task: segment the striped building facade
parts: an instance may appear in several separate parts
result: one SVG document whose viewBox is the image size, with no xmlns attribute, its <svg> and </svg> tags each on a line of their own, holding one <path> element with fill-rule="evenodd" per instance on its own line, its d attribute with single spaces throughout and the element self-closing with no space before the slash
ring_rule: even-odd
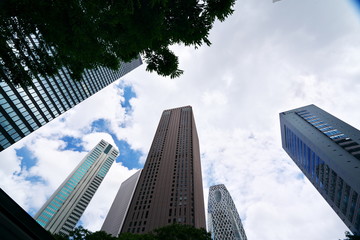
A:
<svg viewBox="0 0 360 240">
<path fill-rule="evenodd" d="M 17 87 L 4 81 L 0 81 L 0 152 L 47 123 L 99 91 L 142 64 L 140 57 L 128 63 L 122 63 L 119 71 L 113 71 L 102 67 L 92 70 L 86 70 L 82 77 L 82 81 L 74 81 L 70 76 L 70 71 L 66 68 L 60 69 L 56 75 L 52 77 L 45 77 L 37 76 L 33 81 L 33 86 L 28 88 Z"/>
<path fill-rule="evenodd" d="M 121 185 L 115 198 L 109 211 L 101 228 L 101 231 L 104 231 L 113 236 L 116 237 L 120 234 L 123 224 L 133 197 L 134 192 L 138 182 L 142 170 L 138 170 L 137 172 L 124 181 Z"/>
<path fill-rule="evenodd" d="M 198 228 L 206 228 L 202 179 L 200 155 L 199 142 L 194 119 L 193 111 L 191 106 L 176 108 L 163 111 L 162 115 L 143 169 L 141 173 L 129 207 L 121 229 L 121 233 L 127 232 L 136 233 L 146 233 L 158 228 L 175 223 L 188 225 Z"/>
<path fill-rule="evenodd" d="M 75 226 L 110 168 L 113 163 L 119 154 L 118 150 L 102 139 L 84 158 L 79 164 L 41 208 L 34 217 L 34 218 L 39 224 L 52 233 L 58 233 L 67 235 Z"/>
<path fill-rule="evenodd" d="M 353 233 L 360 234 L 360 131 L 323 110 L 314 105 L 307 106 L 280 113 L 280 120 L 282 141 L 282 145 L 284 149 L 337 214 Z"/>
</svg>

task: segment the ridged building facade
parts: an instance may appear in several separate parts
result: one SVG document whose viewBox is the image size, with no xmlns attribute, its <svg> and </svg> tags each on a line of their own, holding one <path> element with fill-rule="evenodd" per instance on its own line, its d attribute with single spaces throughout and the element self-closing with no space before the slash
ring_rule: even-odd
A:
<svg viewBox="0 0 360 240">
<path fill-rule="evenodd" d="M 360 234 L 360 199 L 359 195 L 360 191 L 360 131 L 323 110 L 314 105 L 309 105 L 303 107 L 280 113 L 280 122 L 282 141 L 282 146 L 287 153 L 337 214 L 353 233 Z"/>
<path fill-rule="evenodd" d="M 187 106 L 173 109 L 165 110 L 162 115 L 146 161 L 142 171 L 129 207 L 122 227 L 121 232 L 142 233 L 149 232 L 157 228 L 175 223 L 191 225 L 197 228 L 206 228 L 200 156 L 199 142 L 194 119 L 192 107 Z"/>
<path fill-rule="evenodd" d="M 120 234 L 121 230 L 131 202 L 133 198 L 134 192 L 138 182 L 142 170 L 138 170 L 137 172 L 124 181 L 121 185 L 115 198 L 109 211 L 101 228 L 101 231 L 104 231 L 113 236 L 116 237 Z"/>
<path fill-rule="evenodd" d="M 33 86 L 27 88 L 17 87 L 4 80 L 9 76 L 3 71 L 0 75 L 0 152 L 47 123 L 102 89 L 142 64 L 140 57 L 128 63 L 122 63 L 120 70 L 116 71 L 101 67 L 91 70 L 85 70 L 81 81 L 76 81 L 71 78 L 69 70 L 65 67 L 61 68 L 58 73 L 51 77 L 36 76 L 33 80 Z M 36 45 L 36 38 L 29 38 L 28 41 L 34 49 Z"/>
<path fill-rule="evenodd" d="M 208 207 L 208 230 L 211 234 L 212 240 L 247 240 L 247 238 L 239 215 L 235 205 L 232 199 L 230 194 L 223 183 L 218 185 L 214 185 L 209 188 Z"/>
<path fill-rule="evenodd" d="M 54 193 L 40 209 L 34 217 L 34 218 L 39 224 L 52 233 L 58 233 L 66 235 L 74 228 L 98 188 L 108 171 L 119 154 L 118 150 L 102 139 L 84 158 Z"/>
</svg>

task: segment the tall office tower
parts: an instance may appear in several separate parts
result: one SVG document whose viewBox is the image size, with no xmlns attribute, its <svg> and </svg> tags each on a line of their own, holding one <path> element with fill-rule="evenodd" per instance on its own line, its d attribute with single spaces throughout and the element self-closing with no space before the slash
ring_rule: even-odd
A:
<svg viewBox="0 0 360 240">
<path fill-rule="evenodd" d="M 142 171 L 125 219 L 121 232 L 145 233 L 157 228 L 174 223 L 186 224 L 199 228 L 206 228 L 205 217 L 201 169 L 199 143 L 193 113 L 191 106 L 177 108 L 164 111 L 154 137 L 146 162 Z"/>
<path fill-rule="evenodd" d="M 103 140 L 101 140 L 85 157 L 54 193 L 40 209 L 34 217 L 37 222 L 47 230 L 53 233 L 68 234 L 73 229 L 107 173 L 112 164 L 117 157 L 119 153 L 112 145 Z"/>
<path fill-rule="evenodd" d="M 33 81 L 34 85 L 27 89 L 8 84 L 4 81 L 0 81 L 0 152 L 47 123 L 102 89 L 142 64 L 141 57 L 129 63 L 122 63 L 120 70 L 114 71 L 104 68 L 100 68 L 92 70 L 86 70 L 82 77 L 82 81 L 74 81 L 70 76 L 69 70 L 65 68 L 60 69 L 57 74 L 52 77 L 43 77 L 37 76 Z M 7 76 L 4 74 L 0 74 L 0 79 Z"/>
<path fill-rule="evenodd" d="M 208 206 L 208 230 L 210 231 L 212 240 L 247 240 L 245 232 L 235 205 L 227 189 L 224 184 L 218 184 L 210 187 L 209 191 Z"/>
<path fill-rule="evenodd" d="M 141 170 L 139 170 L 122 183 L 116 196 L 102 226 L 101 231 L 104 231 L 113 236 L 116 237 L 119 235 L 124 222 L 125 217 L 129 208 L 129 206 L 133 197 L 134 192 L 140 176 Z"/>
<path fill-rule="evenodd" d="M 314 105 L 311 105 L 280 113 L 280 120 L 282 141 L 282 145 L 284 149 L 328 203 L 349 228 L 354 233 L 360 233 L 360 201 L 359 197 L 360 189 L 360 131 L 351 126 Z"/>
</svg>

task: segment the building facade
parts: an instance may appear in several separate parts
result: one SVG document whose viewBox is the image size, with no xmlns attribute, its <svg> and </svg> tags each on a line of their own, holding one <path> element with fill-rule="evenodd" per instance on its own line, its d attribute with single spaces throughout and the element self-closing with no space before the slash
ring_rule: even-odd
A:
<svg viewBox="0 0 360 240">
<path fill-rule="evenodd" d="M 10 239 L 33 240 L 37 239 L 46 240 L 54 240 L 50 233 L 43 228 L 23 209 L 0 188 L 0 233 L 1 239 Z"/>
<path fill-rule="evenodd" d="M 240 218 L 235 205 L 232 199 L 230 194 L 223 183 L 218 185 L 214 185 L 209 188 L 208 207 L 208 229 L 211 234 L 211 238 L 214 240 L 247 240 L 247 238 Z"/>
<path fill-rule="evenodd" d="M 359 197 L 360 189 L 360 131 L 323 110 L 314 105 L 307 106 L 280 113 L 280 120 L 282 141 L 282 145 L 284 149 L 328 203 L 353 233 L 360 234 L 360 201 Z"/>
<path fill-rule="evenodd" d="M 0 152 L 47 123 L 102 89 L 142 64 L 141 57 L 129 63 L 122 63 L 120 70 L 114 71 L 104 68 L 100 68 L 92 70 L 86 70 L 82 77 L 82 81 L 75 81 L 71 79 L 69 70 L 65 68 L 60 69 L 57 74 L 52 77 L 38 77 L 33 80 L 33 86 L 28 88 L 17 87 L 4 81 L 0 81 Z"/>
<path fill-rule="evenodd" d="M 101 140 L 84 158 L 54 193 L 40 209 L 34 217 L 37 222 L 47 230 L 53 233 L 58 233 L 67 235 L 73 229 L 83 213 L 111 166 L 117 157 L 119 153 L 112 145 L 103 140 Z"/>
<path fill-rule="evenodd" d="M 146 161 L 129 207 L 121 232 L 141 233 L 145 233 L 157 228 L 175 223 L 191 225 L 197 228 L 206 228 L 204 205 L 201 168 L 200 158 L 199 143 L 193 113 L 191 106 L 185 107 L 177 108 L 164 111 L 162 115 Z"/>
<path fill-rule="evenodd" d="M 109 211 L 102 226 L 101 231 L 104 231 L 113 236 L 116 237 L 119 235 L 124 222 L 125 217 L 127 213 L 134 194 L 135 189 L 137 185 L 141 172 L 141 170 L 139 170 L 122 183 L 115 198 Z"/>
</svg>

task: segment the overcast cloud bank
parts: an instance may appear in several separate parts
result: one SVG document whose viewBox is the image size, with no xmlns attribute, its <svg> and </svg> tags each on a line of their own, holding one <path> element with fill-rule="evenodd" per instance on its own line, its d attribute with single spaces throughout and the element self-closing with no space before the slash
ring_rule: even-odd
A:
<svg viewBox="0 0 360 240">
<path fill-rule="evenodd" d="M 236 3 L 235 13 L 223 23 L 217 23 L 210 34 L 211 47 L 201 47 L 196 50 L 179 46 L 172 47 L 180 57 L 180 68 L 186 71 L 179 79 L 167 79 L 145 72 L 145 65 L 125 76 L 122 81 L 108 87 L 93 96 L 0 154 L 0 186 L 24 208 L 30 213 L 34 214 L 90 149 L 102 138 L 113 143 L 119 140 L 125 140 L 133 150 L 139 150 L 143 155 L 133 160 L 144 162 L 163 109 L 189 105 L 193 106 L 201 148 L 205 200 L 207 204 L 208 187 L 213 184 L 224 183 L 233 198 L 243 222 L 248 239 L 274 240 L 288 239 L 299 240 L 308 239 L 325 240 L 342 238 L 347 228 L 281 148 L 278 112 L 284 111 L 313 103 L 355 127 L 360 129 L 360 113 L 358 104 L 360 99 L 360 19 L 358 11 L 350 1 L 324 0 L 284 0 L 272 5 L 272 1 L 243 0 Z M 124 160 L 121 152 L 117 163 L 113 165 L 81 219 L 83 226 L 94 231 L 99 230 L 121 182 L 135 172 L 124 166 Z M 131 86 L 136 96 L 125 100 L 124 86 Z M 99 119 L 104 120 L 104 124 L 95 129 L 92 124 Z M 28 149 L 25 155 L 16 155 L 16 149 Z M 126 100 L 131 104 L 131 110 L 121 106 Z M 67 142 L 64 137 L 70 137 L 76 140 L 74 145 Z"/>
</svg>

